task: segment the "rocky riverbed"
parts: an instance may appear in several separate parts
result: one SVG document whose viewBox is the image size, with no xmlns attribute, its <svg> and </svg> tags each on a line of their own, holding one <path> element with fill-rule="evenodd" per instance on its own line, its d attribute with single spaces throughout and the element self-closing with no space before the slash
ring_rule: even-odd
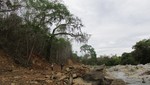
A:
<svg viewBox="0 0 150 85">
<path fill-rule="evenodd" d="M 119 79 L 121 79 L 125 81 L 127 85 L 150 85 L 150 64 L 146 64 L 144 65 L 123 65 L 125 66 L 121 65 L 118 65 L 107 69 L 107 74 L 108 74 L 112 77 Z"/>
</svg>

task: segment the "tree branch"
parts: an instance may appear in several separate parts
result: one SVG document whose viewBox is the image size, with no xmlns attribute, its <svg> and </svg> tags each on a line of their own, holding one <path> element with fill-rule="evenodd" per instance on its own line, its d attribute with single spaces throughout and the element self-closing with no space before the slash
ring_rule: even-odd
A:
<svg viewBox="0 0 150 85">
<path fill-rule="evenodd" d="M 13 5 L 11 9 L 1 10 L 0 11 L 1 12 L 7 12 L 14 11 L 21 7 L 25 7 L 21 5 Z"/>
<path fill-rule="evenodd" d="M 6 12 L 15 11 L 11 9 L 9 10 L 0 10 L 0 12 Z"/>
<path fill-rule="evenodd" d="M 54 34 L 55 36 L 60 35 L 70 35 L 72 37 L 78 37 L 83 35 L 79 34 L 81 35 L 77 35 L 72 33 L 61 32 L 63 33 L 58 33 Z"/>
<path fill-rule="evenodd" d="M 54 29 L 52 33 L 52 34 L 56 35 L 54 34 L 56 30 L 60 27 L 64 25 L 68 25 L 66 24 L 62 24 L 60 25 L 55 28 Z"/>
</svg>

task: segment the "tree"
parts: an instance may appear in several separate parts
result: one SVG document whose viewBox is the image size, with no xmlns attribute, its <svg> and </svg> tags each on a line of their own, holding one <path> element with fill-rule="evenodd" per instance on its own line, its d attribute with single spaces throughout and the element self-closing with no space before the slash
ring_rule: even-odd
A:
<svg viewBox="0 0 150 85">
<path fill-rule="evenodd" d="M 87 63 L 93 65 L 97 63 L 96 53 L 94 49 L 91 45 L 85 44 L 80 47 L 81 51 L 85 53 L 84 57 L 86 57 L 86 60 L 89 62 Z"/>
<path fill-rule="evenodd" d="M 143 64 L 150 63 L 150 39 L 146 39 L 142 40 L 136 43 L 137 44 L 133 46 L 134 49 L 133 54 L 135 58 L 139 63 Z"/>
<path fill-rule="evenodd" d="M 109 62 L 110 58 L 111 57 L 104 55 L 97 58 L 97 63 L 98 65 L 102 65 L 103 64 L 108 65 L 108 60 Z"/>
<path fill-rule="evenodd" d="M 123 53 L 121 59 L 121 64 L 123 65 L 130 64 L 134 65 L 138 64 L 134 57 L 133 58 L 132 52 L 130 53 Z"/>
<path fill-rule="evenodd" d="M 50 62 L 55 62 L 59 64 L 66 63 L 67 62 L 67 58 L 68 59 L 71 57 L 72 53 L 72 47 L 70 41 L 66 40 L 68 39 L 60 38 L 55 38 L 52 44 L 53 45 L 52 48 L 53 50 L 51 52 L 52 57 L 50 57 Z"/>
<path fill-rule="evenodd" d="M 47 60 L 49 60 L 51 56 L 52 46 L 53 41 L 56 37 L 65 36 L 67 37 L 70 36 L 69 38 L 73 38 L 77 41 L 82 42 L 86 42 L 88 40 L 89 36 L 88 34 L 82 32 L 81 29 L 83 26 L 83 25 L 80 19 L 77 17 L 71 14 L 64 4 L 61 3 L 56 1 L 42 0 L 27 0 L 27 10 L 26 19 L 25 17 L 26 22 L 35 28 L 41 27 L 40 28 L 47 31 L 47 35 L 49 36 L 49 41 L 48 39 L 49 45 L 49 46 L 47 50 L 49 54 L 47 54 Z"/>
</svg>

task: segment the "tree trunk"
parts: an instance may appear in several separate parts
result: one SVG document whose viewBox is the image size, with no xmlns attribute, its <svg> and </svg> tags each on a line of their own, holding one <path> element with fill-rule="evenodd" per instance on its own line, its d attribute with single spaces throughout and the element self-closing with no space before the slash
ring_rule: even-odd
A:
<svg viewBox="0 0 150 85">
<path fill-rule="evenodd" d="M 48 62 L 50 61 L 52 48 L 52 44 L 54 37 L 55 36 L 51 36 L 49 41 L 49 45 L 47 49 L 47 55 L 46 60 L 47 58 Z"/>
</svg>

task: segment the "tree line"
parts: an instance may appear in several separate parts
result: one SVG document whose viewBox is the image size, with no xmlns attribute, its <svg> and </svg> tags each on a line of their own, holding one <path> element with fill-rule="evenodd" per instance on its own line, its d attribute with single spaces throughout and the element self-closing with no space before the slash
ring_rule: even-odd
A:
<svg viewBox="0 0 150 85">
<path fill-rule="evenodd" d="M 108 56 L 104 55 L 99 57 L 96 56 L 96 53 L 93 47 L 90 45 L 84 44 L 86 45 L 81 46 L 80 50 L 85 52 L 85 54 L 79 57 L 78 56 L 74 54 L 74 57 L 76 57 L 76 59 L 80 59 L 80 63 L 81 62 L 85 64 L 92 65 L 100 65 L 104 64 L 108 66 L 120 65 L 124 65 L 131 64 L 131 65 L 144 64 L 150 63 L 150 39 L 144 39 L 136 43 L 133 47 L 134 50 L 132 52 L 128 53 L 124 52 L 121 56 L 114 55 L 112 56 Z"/>
<path fill-rule="evenodd" d="M 87 39 L 88 41 L 90 35 L 81 31 L 83 26 L 81 19 L 74 15 L 70 13 L 70 12 L 64 4 L 63 1 L 55 0 L 0 0 L 0 49 L 2 49 L 12 56 L 13 60 L 17 63 L 23 66 L 27 67 L 31 65 L 32 65 L 31 59 L 33 54 L 34 55 L 38 55 L 44 57 L 48 62 L 53 63 L 53 62 L 60 63 L 65 63 L 68 58 L 72 56 L 72 49 L 71 40 L 74 40 L 78 42 L 87 42 Z"/>
</svg>

